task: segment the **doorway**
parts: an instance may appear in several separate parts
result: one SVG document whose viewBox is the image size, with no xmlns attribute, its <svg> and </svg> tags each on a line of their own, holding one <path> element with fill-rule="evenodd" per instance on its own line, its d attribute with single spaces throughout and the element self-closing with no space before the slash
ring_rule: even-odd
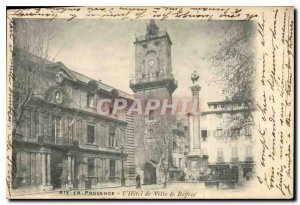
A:
<svg viewBox="0 0 300 205">
<path fill-rule="evenodd" d="M 61 153 L 57 152 L 53 152 L 51 155 L 51 162 L 50 160 L 51 166 L 51 182 L 54 189 L 63 187 L 62 186 L 62 182 L 63 164 L 63 155 Z"/>
<path fill-rule="evenodd" d="M 156 169 L 151 163 L 147 162 L 146 162 L 144 166 L 144 184 L 156 184 Z"/>
</svg>

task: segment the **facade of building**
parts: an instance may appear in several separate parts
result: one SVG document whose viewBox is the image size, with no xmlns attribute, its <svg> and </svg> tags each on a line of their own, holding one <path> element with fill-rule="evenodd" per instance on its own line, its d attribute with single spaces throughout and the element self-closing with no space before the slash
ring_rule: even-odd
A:
<svg viewBox="0 0 300 205">
<path fill-rule="evenodd" d="M 169 181 L 172 182 L 181 181 L 185 181 L 186 174 L 187 170 L 187 157 L 189 150 L 189 132 L 188 121 L 185 119 L 184 119 L 177 120 L 176 126 L 173 129 L 173 134 L 172 132 L 173 137 L 171 149 L 172 150 L 171 155 L 172 159 L 170 168 L 169 169 Z"/>
<path fill-rule="evenodd" d="M 15 48 L 14 63 L 14 73 L 16 82 L 24 82 L 21 77 L 25 76 L 24 58 L 29 65 L 43 62 L 36 79 L 31 87 L 33 95 L 24 109 L 20 123 L 12 137 L 13 141 L 13 163 L 14 171 L 12 188 L 17 191 L 19 189 L 40 190 L 102 187 L 110 184 L 120 185 L 124 175 L 126 185 L 135 181 L 134 128 L 132 115 L 127 115 L 126 111 L 118 112 L 114 115 L 100 115 L 97 111 L 97 102 L 101 99 L 107 99 L 121 98 L 131 101 L 133 96 L 98 81 L 85 76 L 69 69 L 61 63 L 48 62 L 22 50 Z M 22 92 L 23 88 L 16 83 L 14 98 L 16 104 L 18 99 L 18 92 Z M 101 108 L 111 113 L 111 104 L 103 104 Z"/>
<path fill-rule="evenodd" d="M 204 174 L 207 176 L 202 179 L 212 182 L 210 183 L 219 182 L 227 186 L 230 185 L 234 186 L 241 183 L 252 179 L 255 171 L 254 154 L 252 153 L 254 141 L 255 140 L 252 133 L 253 126 L 253 119 L 245 117 L 247 113 L 251 113 L 253 111 L 249 109 L 250 105 L 246 102 L 242 102 L 227 100 L 217 102 L 208 102 L 208 110 L 201 113 L 201 148 L 204 154 L 208 156 L 207 172 Z"/>
</svg>

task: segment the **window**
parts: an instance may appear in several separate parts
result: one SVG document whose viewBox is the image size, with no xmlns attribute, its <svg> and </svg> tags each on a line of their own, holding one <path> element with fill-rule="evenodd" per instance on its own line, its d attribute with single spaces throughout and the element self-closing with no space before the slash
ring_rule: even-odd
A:
<svg viewBox="0 0 300 205">
<path fill-rule="evenodd" d="M 95 176 L 95 159 L 93 158 L 89 158 L 88 161 L 88 176 Z"/>
<path fill-rule="evenodd" d="M 231 151 L 231 154 L 232 158 L 237 158 L 238 156 L 238 151 L 237 147 L 233 147 Z"/>
<path fill-rule="evenodd" d="M 110 168 L 110 178 L 115 178 L 116 176 L 116 161 L 111 159 L 109 160 Z"/>
<path fill-rule="evenodd" d="M 109 136 L 109 147 L 114 147 L 115 145 L 115 133 L 110 133 Z"/>
<path fill-rule="evenodd" d="M 87 128 L 88 142 L 87 140 L 88 144 L 94 144 L 95 140 L 95 130 L 94 126 L 90 125 L 88 125 Z"/>
<path fill-rule="evenodd" d="M 206 130 L 201 130 L 201 135 L 204 142 L 207 140 L 208 135 L 208 131 Z"/>
<path fill-rule="evenodd" d="M 94 108 L 94 94 L 90 93 L 88 93 L 87 96 L 87 106 L 91 108 Z"/>
<path fill-rule="evenodd" d="M 175 156 L 173 159 L 172 165 L 173 163 L 173 167 L 177 168 L 176 160 Z"/>
<path fill-rule="evenodd" d="M 220 139 L 222 136 L 222 129 L 217 129 L 215 134 L 216 138 Z"/>
<path fill-rule="evenodd" d="M 112 125 L 109 129 L 109 147 L 116 147 L 117 146 L 115 132 L 115 127 L 113 126 Z"/>
<path fill-rule="evenodd" d="M 218 107 L 217 104 L 214 104 L 214 108 L 216 109 Z"/>
<path fill-rule="evenodd" d="M 179 158 L 179 168 L 183 168 L 182 159 L 183 158 Z"/>
<path fill-rule="evenodd" d="M 233 147 L 231 150 L 231 162 L 236 163 L 238 162 L 238 157 L 239 159 L 238 154 L 238 148 L 237 147 Z"/>
<path fill-rule="evenodd" d="M 218 163 L 223 162 L 224 162 L 223 153 L 223 149 L 222 148 L 218 148 L 217 151 L 217 162 L 220 162 Z"/>
<path fill-rule="evenodd" d="M 53 131 L 55 138 L 61 137 L 61 118 L 59 117 L 55 117 L 54 115 L 53 120 Z"/>
</svg>

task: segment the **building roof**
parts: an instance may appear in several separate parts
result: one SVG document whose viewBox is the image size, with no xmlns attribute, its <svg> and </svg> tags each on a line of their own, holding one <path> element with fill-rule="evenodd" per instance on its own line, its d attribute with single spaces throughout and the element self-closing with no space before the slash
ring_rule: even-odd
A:
<svg viewBox="0 0 300 205">
<path fill-rule="evenodd" d="M 120 90 L 108 85 L 103 83 L 98 80 L 93 79 L 75 71 L 70 69 L 61 62 L 52 62 L 42 58 L 27 51 L 26 50 L 15 47 L 14 48 L 14 52 L 20 53 L 19 52 L 23 53 L 20 55 L 27 55 L 25 56 L 29 58 L 34 62 L 38 62 L 45 61 L 46 68 L 49 68 L 53 66 L 58 66 L 68 74 L 69 79 L 74 81 L 79 82 L 86 84 L 88 84 L 91 82 L 93 82 L 97 84 L 97 88 L 105 91 L 110 92 L 114 90 L 117 90 L 120 97 L 133 100 L 133 95 L 130 94 Z"/>
<path fill-rule="evenodd" d="M 92 81 L 97 83 L 98 88 L 103 90 L 106 91 L 110 92 L 115 89 L 118 91 L 120 97 L 122 97 L 128 99 L 132 99 L 133 101 L 133 96 L 125 92 L 108 85 L 103 83 L 98 80 L 93 79 L 77 72 L 69 69 L 74 77 L 79 81 L 87 84 Z"/>
<path fill-rule="evenodd" d="M 255 106 L 254 108 L 253 105 L 250 101 L 243 100 L 245 101 L 239 100 L 229 100 L 228 98 L 224 99 L 226 100 L 220 101 L 207 102 L 208 108 L 207 110 L 202 111 L 202 115 L 212 114 L 231 113 L 250 112 L 255 110 Z"/>
<path fill-rule="evenodd" d="M 249 101 L 234 100 L 230 100 L 226 99 L 227 100 L 219 101 L 207 102 L 208 106 L 213 105 L 230 105 L 242 103 L 249 103 Z"/>
</svg>

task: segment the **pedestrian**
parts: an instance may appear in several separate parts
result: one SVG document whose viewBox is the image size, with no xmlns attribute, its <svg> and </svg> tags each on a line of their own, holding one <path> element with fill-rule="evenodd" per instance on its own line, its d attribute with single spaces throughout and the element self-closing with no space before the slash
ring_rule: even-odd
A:
<svg viewBox="0 0 300 205">
<path fill-rule="evenodd" d="M 136 189 L 141 189 L 140 175 L 137 175 L 136 178 Z"/>
</svg>

